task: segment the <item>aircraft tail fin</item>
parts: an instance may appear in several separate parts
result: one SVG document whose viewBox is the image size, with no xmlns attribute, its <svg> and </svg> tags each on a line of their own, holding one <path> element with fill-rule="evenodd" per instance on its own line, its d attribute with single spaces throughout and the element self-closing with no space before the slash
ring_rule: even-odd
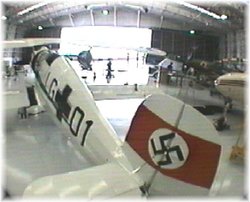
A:
<svg viewBox="0 0 250 202">
<path fill-rule="evenodd" d="M 151 193 L 156 191 L 165 195 L 203 195 L 207 194 L 211 188 L 215 178 L 220 159 L 221 152 L 221 148 L 216 137 L 217 133 L 213 125 L 207 118 L 190 106 L 177 99 L 167 95 L 152 95 L 146 99 L 139 107 L 133 119 L 126 138 L 126 141 L 143 160 L 140 166 L 137 164 L 138 168 L 138 172 L 144 180 L 146 191 Z M 139 161 L 137 159 L 134 164 Z"/>
</svg>

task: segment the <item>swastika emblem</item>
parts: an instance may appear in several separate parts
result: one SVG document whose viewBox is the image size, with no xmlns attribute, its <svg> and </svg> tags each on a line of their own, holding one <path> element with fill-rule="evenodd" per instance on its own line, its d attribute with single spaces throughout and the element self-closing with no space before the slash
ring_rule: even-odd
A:
<svg viewBox="0 0 250 202">
<path fill-rule="evenodd" d="M 164 128 L 154 131 L 150 138 L 148 142 L 148 146 L 150 155 L 154 163 L 162 168 L 167 169 L 175 169 L 180 167 L 186 162 L 189 152 L 189 150 L 187 144 L 183 138 L 179 135 L 176 133 Z"/>
</svg>

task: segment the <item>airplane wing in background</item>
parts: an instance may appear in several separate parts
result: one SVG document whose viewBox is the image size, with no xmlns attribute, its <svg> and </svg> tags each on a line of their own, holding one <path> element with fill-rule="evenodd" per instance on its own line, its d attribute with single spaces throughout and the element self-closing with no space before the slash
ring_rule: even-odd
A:
<svg viewBox="0 0 250 202">
<path fill-rule="evenodd" d="M 63 41 L 60 38 L 23 38 L 25 39 L 8 40 L 2 41 L 3 47 L 6 48 L 20 48 L 29 47 L 40 46 L 50 44 L 59 44 Z M 156 48 L 146 47 L 133 48 L 127 47 L 114 47 L 115 48 L 130 50 L 134 50 L 134 51 L 146 53 L 156 55 L 165 56 L 166 54 L 166 52 Z M 69 44 L 73 44 L 79 46 L 97 47 L 108 48 L 113 48 L 110 46 L 109 46 L 101 44 L 90 44 L 87 42 L 83 40 L 71 40 L 65 41 L 64 39 L 64 43 L 65 42 Z"/>
<path fill-rule="evenodd" d="M 4 48 L 18 48 L 31 47 L 44 45 L 51 44 L 57 44 L 61 42 L 61 39 L 59 38 L 25 38 L 23 39 L 10 40 L 4 41 L 2 43 Z"/>
</svg>

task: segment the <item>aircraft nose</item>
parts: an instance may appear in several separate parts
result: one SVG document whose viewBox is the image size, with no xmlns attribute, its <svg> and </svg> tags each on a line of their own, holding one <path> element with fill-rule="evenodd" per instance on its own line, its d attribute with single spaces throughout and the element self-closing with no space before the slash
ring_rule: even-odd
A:
<svg viewBox="0 0 250 202">
<path fill-rule="evenodd" d="M 227 75 L 221 75 L 223 76 L 219 76 L 214 82 L 215 86 L 217 86 L 224 82 L 224 81 L 228 79 L 229 76 Z"/>
<path fill-rule="evenodd" d="M 214 81 L 215 86 L 218 86 L 220 83 L 220 77 L 218 78 Z"/>
</svg>

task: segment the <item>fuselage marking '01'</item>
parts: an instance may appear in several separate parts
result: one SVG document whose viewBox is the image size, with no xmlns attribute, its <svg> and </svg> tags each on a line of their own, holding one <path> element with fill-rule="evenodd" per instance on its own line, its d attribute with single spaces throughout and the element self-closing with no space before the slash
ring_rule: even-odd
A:
<svg viewBox="0 0 250 202">
<path fill-rule="evenodd" d="M 55 78 L 52 79 L 49 85 L 47 85 L 50 76 L 51 76 L 51 72 L 48 72 L 47 77 L 46 75 L 45 85 L 41 82 L 41 78 L 39 83 L 56 110 L 56 114 L 59 121 L 62 122 L 62 118 L 64 120 L 69 127 L 70 130 L 72 134 L 76 137 L 80 134 L 80 127 L 82 126 L 85 115 L 85 112 L 78 106 L 74 107 L 70 104 L 69 99 L 70 95 L 72 95 L 72 89 L 67 83 L 61 91 L 59 88 L 59 81 Z M 86 120 L 85 122 L 86 126 L 82 136 L 81 146 L 84 146 L 85 141 L 88 133 L 90 129 L 93 124 L 93 120 Z M 70 113 L 73 107 L 73 110 L 71 117 L 70 114 Z M 40 77 L 39 72 L 36 76 Z M 46 86 L 50 87 L 47 90 Z"/>
</svg>

